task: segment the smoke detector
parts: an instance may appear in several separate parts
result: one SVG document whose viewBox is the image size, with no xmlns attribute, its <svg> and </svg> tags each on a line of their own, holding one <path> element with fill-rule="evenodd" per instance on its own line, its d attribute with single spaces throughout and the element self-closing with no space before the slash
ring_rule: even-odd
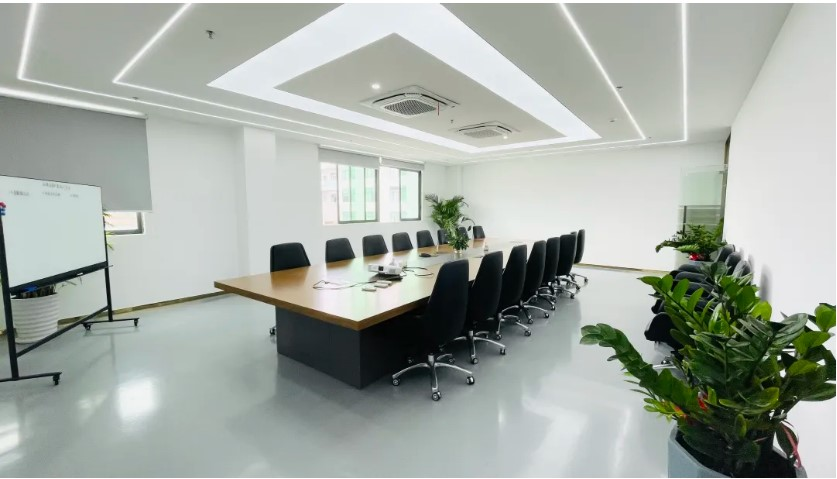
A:
<svg viewBox="0 0 837 479">
<path fill-rule="evenodd" d="M 441 111 L 458 106 L 455 102 L 417 86 L 412 86 L 382 94 L 362 102 L 364 105 L 386 113 L 403 118 L 411 118 L 433 112 Z"/>
<path fill-rule="evenodd" d="M 458 128 L 454 131 L 474 139 L 486 139 L 502 137 L 504 139 L 516 131 L 512 128 L 499 122 L 487 122 Z"/>
</svg>

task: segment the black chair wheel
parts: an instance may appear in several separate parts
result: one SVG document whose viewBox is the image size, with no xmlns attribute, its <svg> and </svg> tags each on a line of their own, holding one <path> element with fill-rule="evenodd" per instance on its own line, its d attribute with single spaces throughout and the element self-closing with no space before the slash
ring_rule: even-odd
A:
<svg viewBox="0 0 837 479">
<path fill-rule="evenodd" d="M 589 279 L 584 279 L 584 283 L 585 285 L 589 283 Z"/>
<path fill-rule="evenodd" d="M 269 330 L 269 334 L 272 336 L 276 334 L 276 329 L 275 327 L 271 327 Z"/>
<path fill-rule="evenodd" d="M 455 362 L 455 358 L 451 356 L 451 357 L 447 359 L 448 363 L 450 364 L 454 364 Z"/>
<path fill-rule="evenodd" d="M 570 296 L 571 299 L 575 299 L 575 294 L 573 293 L 571 293 Z"/>
<path fill-rule="evenodd" d="M 473 376 L 468 376 L 466 379 L 467 384 L 469 385 L 473 385 L 475 382 L 475 380 Z"/>
<path fill-rule="evenodd" d="M 524 336 L 531 336 L 531 332 L 530 330 L 526 330 L 524 333 Z"/>
<path fill-rule="evenodd" d="M 433 392 L 432 395 L 432 399 L 435 401 L 439 401 L 441 398 L 442 397 L 440 392 Z"/>
<path fill-rule="evenodd" d="M 553 312 L 556 308 L 554 304 L 551 305 L 551 309 Z"/>
<path fill-rule="evenodd" d="M 551 317 L 550 316 L 550 315 L 549 313 L 545 313 L 544 317 L 547 318 Z"/>
<path fill-rule="evenodd" d="M 504 347 L 502 348 L 501 348 L 499 352 L 500 352 L 500 355 L 506 355 L 506 348 Z"/>
<path fill-rule="evenodd" d="M 470 362 L 472 363 L 470 364 L 478 364 L 479 361 L 477 357 L 473 357 L 475 358 L 471 358 Z"/>
<path fill-rule="evenodd" d="M 528 324 L 533 324 L 534 322 L 535 321 L 531 318 L 528 318 L 527 321 Z"/>
<path fill-rule="evenodd" d="M 407 363 L 408 365 L 412 365 L 414 362 L 413 358 L 412 357 L 408 357 L 407 359 Z"/>
<path fill-rule="evenodd" d="M 494 339 L 499 341 L 500 340 L 502 339 L 502 334 L 498 333 L 497 332 L 494 336 Z"/>
<path fill-rule="evenodd" d="M 395 386 L 399 386 L 400 384 L 400 379 L 398 378 L 393 378 L 392 381 L 392 385 Z"/>
</svg>

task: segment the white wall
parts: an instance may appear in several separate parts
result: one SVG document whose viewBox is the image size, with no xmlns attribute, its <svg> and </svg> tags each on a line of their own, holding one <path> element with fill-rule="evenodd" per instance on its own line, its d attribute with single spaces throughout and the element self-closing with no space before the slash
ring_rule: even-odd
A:
<svg viewBox="0 0 837 479">
<path fill-rule="evenodd" d="M 587 233 L 583 262 L 591 264 L 665 270 L 677 264 L 676 253 L 670 249 L 655 253 L 654 246 L 674 233 L 678 227 L 678 206 L 681 202 L 682 173 L 703 165 L 719 165 L 723 163 L 723 142 L 703 144 L 653 147 L 637 149 L 610 150 L 484 163 L 466 166 L 462 174 L 463 194 L 471 206 L 469 213 L 477 224 L 483 224 L 488 236 L 522 238 L 545 238 L 584 228 Z"/>
<path fill-rule="evenodd" d="M 727 194 L 727 237 L 743 249 L 753 264 L 758 282 L 775 309 L 789 313 L 812 311 L 818 302 L 835 302 L 835 138 L 835 48 L 834 5 L 797 4 L 793 7 L 732 127 Z"/>
<path fill-rule="evenodd" d="M 753 265 L 762 296 L 770 301 L 776 313 L 812 312 L 819 302 L 835 303 L 835 128 L 835 8 L 833 4 L 796 4 L 791 10 L 750 92 L 732 125 L 726 205 L 726 229 L 728 239 L 741 247 Z M 789 419 L 796 427 L 800 437 L 800 454 L 810 477 L 835 477 L 835 402 L 829 402 L 802 403 L 790 413 Z M 834 351 L 834 338 L 827 345 Z"/>
<path fill-rule="evenodd" d="M 112 237 L 114 249 L 110 253 L 113 300 L 116 309 L 214 292 L 213 280 L 237 276 L 239 272 L 234 181 L 236 148 L 233 129 L 183 122 L 162 118 L 150 118 L 147 124 L 149 159 L 153 212 L 145 214 L 147 232 L 143 235 Z M 105 304 L 103 273 L 85 276 L 80 285 L 61 288 L 61 317 L 77 316 L 92 312 Z"/>
</svg>

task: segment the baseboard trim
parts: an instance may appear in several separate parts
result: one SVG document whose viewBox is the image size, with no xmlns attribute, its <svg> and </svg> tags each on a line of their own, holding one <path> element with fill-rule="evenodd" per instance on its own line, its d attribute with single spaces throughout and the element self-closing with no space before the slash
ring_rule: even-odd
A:
<svg viewBox="0 0 837 479">
<path fill-rule="evenodd" d="M 578 263 L 577 266 L 594 268 L 597 269 L 603 269 L 623 271 L 637 272 L 642 273 L 648 273 L 664 275 L 669 273 L 671 271 L 667 271 L 648 269 L 634 268 L 618 266 L 606 265 L 593 264 L 585 263 Z"/>
<path fill-rule="evenodd" d="M 181 298 L 153 303 L 118 309 L 113 311 L 114 314 L 121 314 L 160 307 L 167 306 L 189 302 L 213 297 L 223 295 L 228 293 L 224 291 L 215 292 Z M 72 322 L 82 318 L 82 316 L 67 318 L 59 320 L 58 323 L 61 324 Z M 96 317 L 108 316 L 104 312 Z"/>
</svg>

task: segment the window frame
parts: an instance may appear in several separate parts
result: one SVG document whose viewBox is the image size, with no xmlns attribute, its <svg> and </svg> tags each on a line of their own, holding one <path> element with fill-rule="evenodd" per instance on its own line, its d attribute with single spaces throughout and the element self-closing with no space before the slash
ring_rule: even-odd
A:
<svg viewBox="0 0 837 479">
<path fill-rule="evenodd" d="M 105 231 L 107 235 L 119 236 L 134 235 L 141 235 L 145 234 L 145 228 L 144 215 L 142 211 L 106 211 L 105 214 L 118 213 L 131 213 L 136 215 L 137 221 L 137 228 L 128 230 L 108 230 L 107 223 L 107 219 L 105 219 Z"/>
<path fill-rule="evenodd" d="M 379 209 L 380 205 L 379 196 L 380 189 L 379 180 L 379 173 L 378 168 L 371 168 L 363 166 L 359 166 L 339 163 L 335 163 L 337 170 L 336 178 L 337 184 L 337 224 L 345 224 L 368 223 L 379 222 L 380 213 Z M 363 169 L 364 181 L 363 203 L 364 219 L 360 220 L 347 220 L 345 221 L 341 219 L 341 203 L 340 192 L 341 183 L 339 167 L 342 166 L 350 168 L 354 167 Z M 365 218 L 365 214 L 367 210 L 365 186 L 366 178 L 366 170 L 371 170 L 374 172 L 375 186 L 375 218 L 370 220 Z M 350 206 L 351 204 L 351 185 L 349 185 L 350 197 Z M 351 183 L 351 178 L 349 181 Z"/>
<path fill-rule="evenodd" d="M 421 196 L 422 188 L 422 171 L 402 168 L 396 168 L 399 172 L 398 176 L 399 184 L 399 221 L 421 221 L 422 217 Z M 403 215 L 403 208 L 401 208 L 400 194 L 401 192 L 401 175 L 402 171 L 414 173 L 418 175 L 417 201 L 418 209 L 417 207 L 418 216 L 414 218 L 405 218 Z"/>
</svg>

